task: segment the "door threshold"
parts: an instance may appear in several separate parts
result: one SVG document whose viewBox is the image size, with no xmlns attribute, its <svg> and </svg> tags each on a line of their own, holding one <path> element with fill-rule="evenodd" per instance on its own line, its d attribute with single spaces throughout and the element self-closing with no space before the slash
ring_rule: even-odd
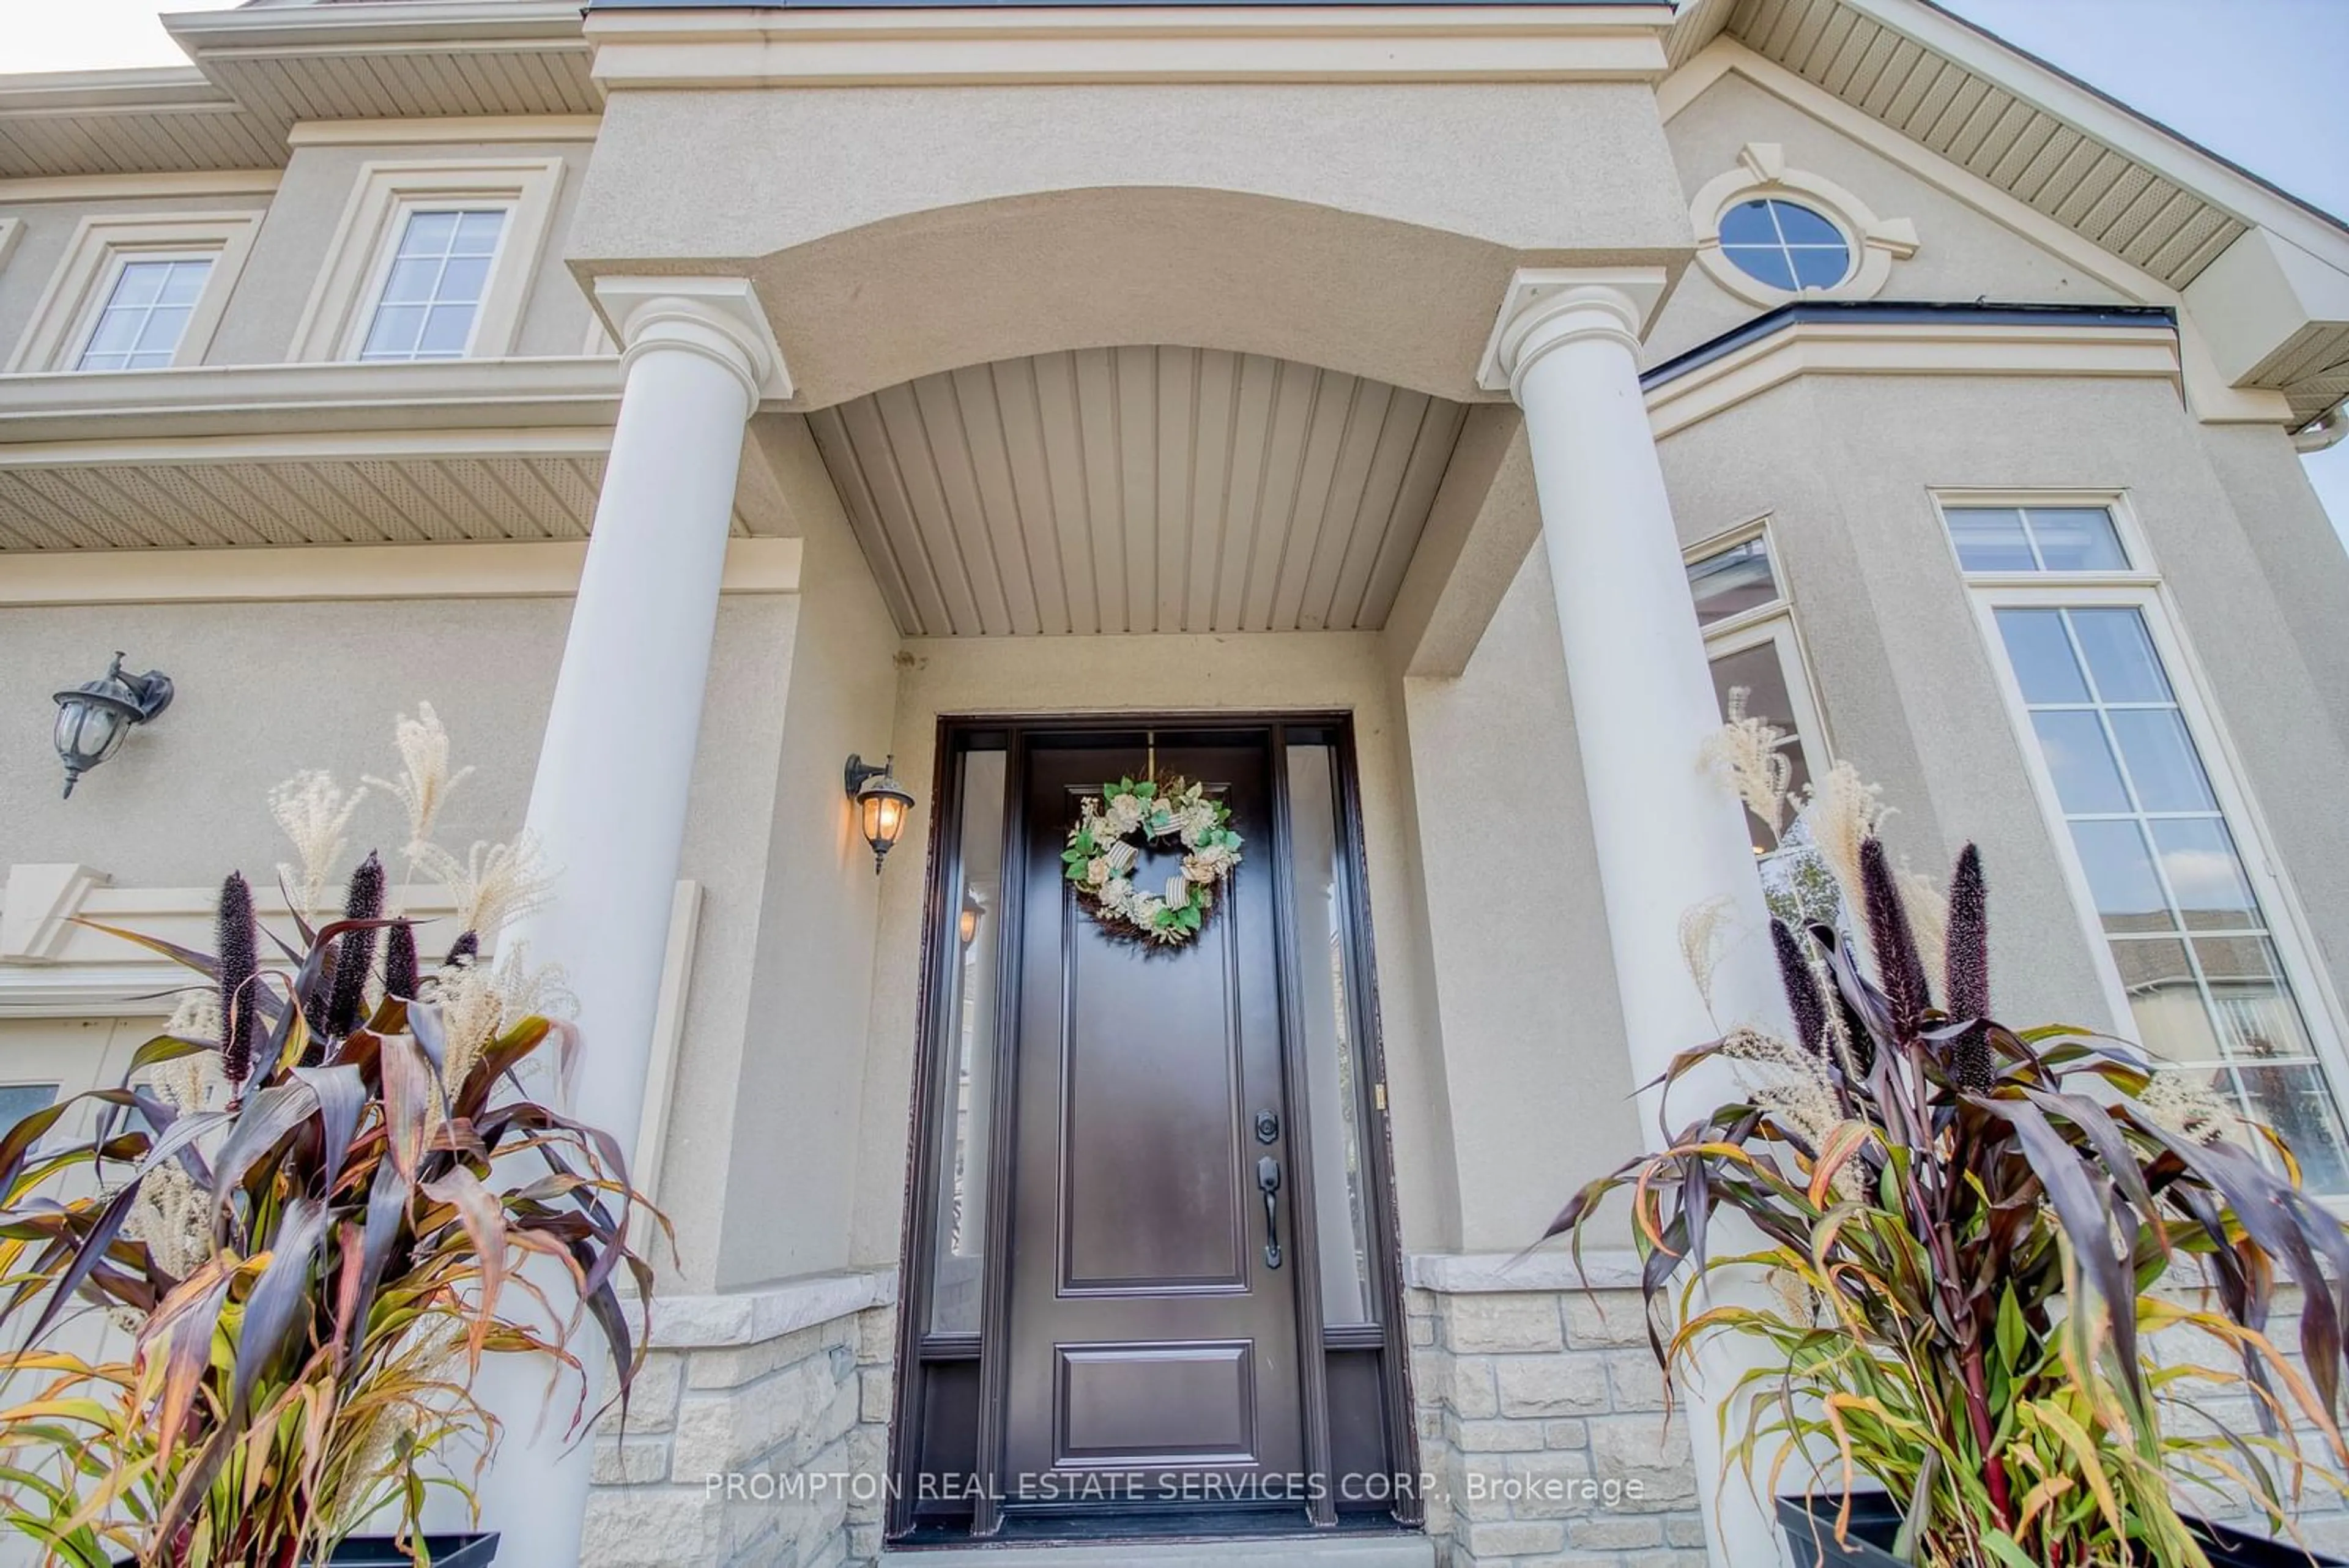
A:
<svg viewBox="0 0 2349 1568">
<path fill-rule="evenodd" d="M 1121 1568 L 1131 1563 L 1144 1568 L 1280 1568 L 1287 1564 L 1311 1564 L 1315 1568 L 1435 1568 L 1434 1542 L 1424 1534 L 1395 1531 L 1377 1534 L 1346 1532 L 1201 1541 L 1021 1542 L 926 1547 L 885 1546 L 881 1562 L 906 1568 Z"/>
</svg>

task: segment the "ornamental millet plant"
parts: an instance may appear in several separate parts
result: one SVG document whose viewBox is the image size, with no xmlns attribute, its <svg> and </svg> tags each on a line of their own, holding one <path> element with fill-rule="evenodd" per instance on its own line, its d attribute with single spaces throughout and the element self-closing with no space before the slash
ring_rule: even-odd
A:
<svg viewBox="0 0 2349 1568">
<path fill-rule="evenodd" d="M 1882 814 L 1852 777 L 1812 796 L 1841 801 L 1847 821 L 1807 824 L 1822 855 L 1840 832 L 1857 850 L 1842 890 L 1843 923 L 1773 921 L 1771 936 L 1794 1038 L 1739 1027 L 1678 1054 L 1663 1076 L 1666 1147 L 1591 1181 L 1570 1199 L 1546 1234 L 1581 1237 L 1609 1193 L 1630 1194 L 1652 1346 L 1671 1383 L 1715 1334 L 1757 1340 L 1766 1354 L 1719 1395 L 1724 1453 L 1758 1487 L 1840 1490 L 1839 1535 L 1860 1481 L 1889 1493 L 1903 1520 L 1893 1555 L 1925 1568 L 2074 1568 L 2129 1563 L 2207 1568 L 2205 1541 L 2187 1508 L 2246 1501 L 2282 1532 L 2305 1477 L 2304 1437 L 2322 1448 L 2326 1485 L 2349 1465 L 2339 1423 L 2349 1297 L 2349 1230 L 2301 1186 L 2291 1151 L 2270 1128 L 2243 1123 L 2179 1075 L 2158 1075 L 2136 1047 L 2078 1027 L 2007 1028 L 1992 1011 L 1987 894 L 1981 856 L 1969 845 L 1951 876 L 1941 962 L 1930 966 L 1910 915 L 1922 879 L 1902 877 L 1875 831 Z M 1672 1130 L 1670 1086 L 1714 1059 L 1737 1064 L 1740 1095 Z M 2301 1294 L 2297 1366 L 2267 1335 L 2280 1280 Z M 1735 1251 L 1709 1248 L 1725 1213 L 1743 1217 Z M 1761 1272 L 1775 1291 L 1710 1290 Z M 2251 1418 L 2227 1421 L 2212 1401 L 2249 1405 Z"/>
<path fill-rule="evenodd" d="M 34 1538 L 54 1561 L 97 1568 L 127 1553 L 144 1568 L 295 1568 L 362 1527 L 391 1530 L 420 1565 L 424 1499 L 435 1488 L 462 1496 L 499 1433 L 471 1386 L 484 1355 L 533 1354 L 583 1371 L 574 1339 L 591 1322 L 624 1405 L 645 1341 L 624 1305 L 622 1279 L 648 1304 L 652 1272 L 627 1241 L 635 1193 L 614 1140 L 530 1096 L 525 1065 L 543 1051 L 569 1059 L 575 1036 L 544 1004 L 557 989 L 509 942 L 494 968 L 471 957 L 543 888 L 525 846 L 456 859 L 429 847 L 431 811 L 449 790 L 445 739 L 429 711 L 401 725 L 412 867 L 454 867 L 461 930 L 440 967 L 420 970 L 412 919 L 393 911 L 382 860 L 370 854 L 348 877 L 342 918 L 312 927 L 352 802 L 322 775 L 304 775 L 273 797 L 305 863 L 285 871 L 292 938 L 264 928 L 242 875 L 223 880 L 212 954 L 123 931 L 209 981 L 133 1058 L 123 1083 L 34 1113 L 0 1139 L 0 1527 Z M 127 1333 L 94 1353 L 76 1317 L 109 1321 Z M 590 1421 L 584 1394 L 545 1418 L 575 1434 Z M 87 1137 L 51 1137 L 84 1101 L 98 1113 Z"/>
</svg>

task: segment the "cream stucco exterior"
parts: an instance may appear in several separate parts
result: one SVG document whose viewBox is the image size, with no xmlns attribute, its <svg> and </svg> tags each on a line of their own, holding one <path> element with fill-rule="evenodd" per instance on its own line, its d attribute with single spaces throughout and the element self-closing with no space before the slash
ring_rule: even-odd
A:
<svg viewBox="0 0 2349 1568">
<path fill-rule="evenodd" d="M 648 886 L 692 885 L 691 961 L 659 993 L 676 1041 L 595 1093 L 667 1107 L 649 1179 L 676 1225 L 651 1424 L 567 1461 L 576 1563 L 869 1563 L 885 1551 L 875 1507 L 774 1518 L 700 1504 L 698 1465 L 887 1464 L 907 1214 L 941 722 L 973 716 L 1340 713 L 1350 718 L 1399 1245 L 1419 1465 L 1442 1476 L 1506 1465 L 1652 1472 L 1664 1501 L 1627 1518 L 1436 1508 L 1381 1562 L 1761 1564 L 1671 1436 L 1623 1330 L 1588 1316 L 1550 1262 L 1506 1271 L 1572 1189 L 1655 1137 L 1634 1096 L 1656 1065 L 1659 973 L 1624 930 L 1642 833 L 1681 886 L 1749 888 L 1725 825 L 1629 814 L 1656 778 L 1600 682 L 1655 693 L 1659 733 L 1712 722 L 1684 699 L 1701 647 L 1681 585 L 1559 580 L 1561 531 L 1638 529 L 1648 564 L 1762 521 L 1818 727 L 1810 767 L 1847 759 L 1884 788 L 1894 851 L 1936 875 L 1971 841 L 1991 866 L 2000 1010 L 2130 1032 L 1940 507 L 1972 496 L 2112 504 L 2144 549 L 2133 579 L 2168 617 L 2269 923 L 2289 931 L 2315 1055 L 2349 1104 L 2349 834 L 2331 784 L 2349 774 L 2349 566 L 2292 450 L 2349 323 L 2349 233 L 2142 127 L 2089 128 L 2212 215 L 2145 255 L 1838 97 L 1700 5 L 1076 8 L 1062 17 L 885 6 L 850 13 L 554 5 L 250 5 L 183 32 L 201 69 L 125 82 L 0 78 L 0 361 L 55 326 L 38 318 L 88 218 L 260 214 L 198 365 L 77 375 L 78 344 L 0 379 L 0 876 L 14 889 L 188 889 L 281 860 L 264 797 L 295 768 L 387 773 L 391 715 L 431 701 L 473 769 L 441 833 L 457 845 L 647 802 Z M 1300 565 L 1392 559 L 1392 609 L 1353 630 L 925 637 L 893 618 L 873 515 L 934 571 L 981 554 L 1009 581 L 1104 518 L 1157 520 L 1137 592 L 1177 594 L 1174 549 L 1247 547 L 1237 497 L 1284 462 Z M 349 363 L 384 259 L 371 177 L 536 168 L 543 238 L 511 265 L 496 354 L 433 367 Z M 1349 399 L 1411 392 L 1457 426 L 1440 475 L 1365 474 L 1376 433 L 1306 438 L 1308 410 L 1158 385 L 1147 430 L 999 396 L 1000 441 L 947 441 L 935 377 L 1009 387 L 1033 357 L 1155 345 L 1342 374 Z M 1912 230 L 1868 300 L 1764 309 L 1698 265 L 1690 206 L 1754 145 Z M 176 703 L 61 801 L 49 701 L 121 649 L 177 682 Z M 129 983 L 60 1014 L 57 949 L 0 941 L 0 1082 L 29 1081 L 6 1054 L 118 1050 Z M 890 757 L 918 804 L 879 877 L 840 786 L 845 756 Z M 700 586 L 639 624 L 617 592 L 574 625 L 573 594 L 626 538 L 643 574 L 690 556 Z M 557 691 L 567 643 L 593 633 L 614 669 L 667 671 L 626 705 Z M 1625 647 L 1664 627 L 1679 682 L 1562 655 L 1605 614 Z M 2064 114 L 2064 84 L 1990 40 L 1950 57 Z M 890 472 L 845 472 L 808 416 L 851 406 Z M 1575 434 L 1605 410 L 1630 461 L 1578 494 Z M 746 410 L 731 503 L 662 466 L 674 450 L 730 454 Z M 585 851 L 559 868 L 557 931 L 593 910 L 605 868 Z M 631 771 L 636 732 L 696 736 L 659 784 Z M 2245 304 L 2264 254 L 2291 262 L 2293 302 Z M 667 908 L 636 912 L 631 953 L 671 952 Z M 420 106 L 397 119 L 353 83 L 375 69 Z M 1630 1311 L 1620 1231 L 1599 1262 L 1607 1302 Z M 1381 482 L 1398 498 L 1375 536 L 1345 506 Z M 375 799 L 352 845 L 394 846 L 396 808 Z M 463 99 L 419 60 L 465 57 Z M 600 799 L 554 763 L 595 757 Z M 1866 0 L 1871 26 L 1926 7 Z"/>
</svg>

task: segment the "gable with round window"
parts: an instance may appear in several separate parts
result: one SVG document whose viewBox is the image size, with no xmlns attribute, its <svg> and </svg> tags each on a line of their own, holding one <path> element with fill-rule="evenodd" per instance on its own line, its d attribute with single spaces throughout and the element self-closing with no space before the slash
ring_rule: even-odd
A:
<svg viewBox="0 0 2349 1568">
<path fill-rule="evenodd" d="M 1737 167 L 1704 185 L 1691 206 L 1701 267 L 1729 292 L 1755 304 L 1776 305 L 1801 298 L 1867 298 L 1878 294 L 1889 279 L 1892 263 L 1914 254 L 1918 244 L 1914 225 L 1907 219 L 1880 219 L 1858 196 L 1819 176 L 1788 168 L 1779 144 L 1755 142 L 1742 148 Z"/>
</svg>

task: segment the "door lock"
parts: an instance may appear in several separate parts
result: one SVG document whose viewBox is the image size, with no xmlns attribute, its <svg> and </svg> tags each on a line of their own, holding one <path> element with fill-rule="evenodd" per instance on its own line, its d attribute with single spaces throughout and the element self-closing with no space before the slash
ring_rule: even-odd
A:
<svg viewBox="0 0 2349 1568">
<path fill-rule="evenodd" d="M 1270 1145 L 1277 1141 L 1280 1133 L 1280 1122 L 1278 1116 L 1270 1110 L 1260 1110 L 1255 1114 L 1253 1125 L 1256 1137 L 1260 1144 Z"/>
</svg>

